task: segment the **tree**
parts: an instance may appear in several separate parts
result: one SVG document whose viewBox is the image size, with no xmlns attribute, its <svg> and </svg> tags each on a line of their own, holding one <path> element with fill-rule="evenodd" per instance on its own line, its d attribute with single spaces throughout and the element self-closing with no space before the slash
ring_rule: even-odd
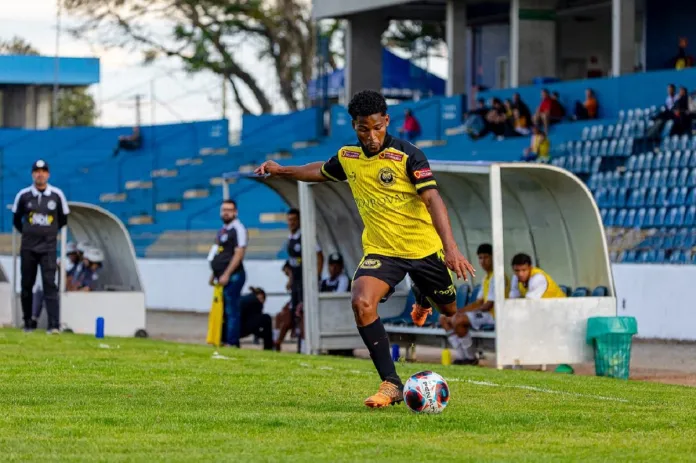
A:
<svg viewBox="0 0 696 463">
<path fill-rule="evenodd" d="M 64 88 L 60 89 L 58 97 L 57 119 L 56 124 L 59 127 L 90 126 L 94 125 L 97 115 L 96 105 L 92 96 L 87 92 L 85 88 L 76 87 L 74 88 Z M 37 56 L 41 54 L 31 43 L 20 37 L 16 36 L 8 40 L 0 40 L 0 54 L 32 55 Z"/>
<path fill-rule="evenodd" d="M 429 53 L 440 48 L 446 44 L 445 25 L 440 22 L 412 21 L 396 21 L 391 23 L 383 37 L 383 41 L 387 46 L 404 50 L 410 53 L 412 59 L 424 58 Z"/>
<path fill-rule="evenodd" d="M 315 61 L 317 28 L 312 19 L 309 4 L 301 0 L 62 0 L 66 8 L 80 19 L 81 24 L 72 30 L 74 35 L 93 42 L 98 41 L 107 46 L 126 47 L 144 52 L 145 62 L 151 62 L 162 56 L 179 58 L 188 72 L 212 72 L 229 82 L 236 102 L 245 114 L 253 111 L 242 95 L 241 88 L 245 86 L 262 113 L 272 112 L 274 101 L 280 99 L 293 111 L 307 106 L 307 83 L 312 77 Z M 242 62 L 239 51 L 244 45 L 258 48 L 258 61 L 269 65 L 277 78 L 280 95 L 273 95 L 250 70 L 254 63 Z M 321 31 L 334 37 L 340 33 L 339 27 L 327 27 Z M 167 24 L 168 32 L 160 35 L 152 23 Z M 335 65 L 335 56 L 329 61 Z"/>
</svg>

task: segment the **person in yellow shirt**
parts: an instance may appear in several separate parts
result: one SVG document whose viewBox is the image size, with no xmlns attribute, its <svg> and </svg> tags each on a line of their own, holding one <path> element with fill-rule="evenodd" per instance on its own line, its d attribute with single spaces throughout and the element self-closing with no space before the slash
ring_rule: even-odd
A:
<svg viewBox="0 0 696 463">
<path fill-rule="evenodd" d="M 548 163 L 550 159 L 550 142 L 545 132 L 537 126 L 533 126 L 531 139 L 530 143 L 530 147 L 526 148 L 522 160 L 526 162 L 539 162 Z"/>
<path fill-rule="evenodd" d="M 454 348 L 455 364 L 466 365 L 477 365 L 478 361 L 473 350 L 473 342 L 469 330 L 479 330 L 486 325 L 495 325 L 494 310 L 495 291 L 493 273 L 493 249 L 491 244 L 485 243 L 478 246 L 477 253 L 480 267 L 486 272 L 483 283 L 475 301 L 462 308 L 453 317 L 440 316 L 440 325 L 447 331 L 449 344 Z M 505 296 L 508 296 L 510 281 L 506 274 L 505 279 Z"/>
<path fill-rule="evenodd" d="M 509 295 L 510 299 L 522 298 L 531 299 L 554 298 L 565 298 L 566 294 L 550 276 L 541 269 L 532 265 L 531 256 L 521 253 L 514 256 L 512 263 L 514 274 Z"/>
</svg>

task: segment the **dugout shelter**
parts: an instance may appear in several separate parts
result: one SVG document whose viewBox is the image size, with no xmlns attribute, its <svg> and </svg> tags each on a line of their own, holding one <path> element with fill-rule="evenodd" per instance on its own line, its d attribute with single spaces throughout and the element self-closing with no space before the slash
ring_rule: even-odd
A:
<svg viewBox="0 0 696 463">
<path fill-rule="evenodd" d="M 67 227 L 72 238 L 76 242 L 87 241 L 104 252 L 104 263 L 100 273 L 96 290 L 88 292 L 66 292 L 65 264 L 60 266 L 60 327 L 81 334 L 94 334 L 98 317 L 104 317 L 104 332 L 106 336 L 146 336 L 146 315 L 145 296 L 137 264 L 135 252 L 128 232 L 123 223 L 114 215 L 101 207 L 81 202 L 69 202 L 70 212 Z M 17 269 L 19 263 L 17 253 L 19 246 L 13 245 L 13 258 L 15 271 L 13 277 L 17 291 L 21 290 Z M 65 228 L 61 230 L 60 249 L 62 263 L 66 260 L 65 252 L 68 234 Z M 15 325 L 21 325 L 21 309 L 19 300 L 16 296 L 13 300 L 15 307 Z M 17 232 L 13 229 L 13 241 L 19 239 Z"/>
<path fill-rule="evenodd" d="M 455 238 L 463 253 L 476 265 L 476 248 L 483 242 L 492 242 L 494 253 L 496 331 L 494 335 L 497 366 L 578 363 L 592 360 L 592 349 L 585 343 L 586 321 L 591 316 L 616 316 L 616 298 L 610 263 L 600 215 L 591 193 L 579 179 L 567 171 L 553 166 L 527 163 L 434 162 L 430 165 L 437 178 L 440 193 L 448 208 Z M 291 207 L 300 207 L 303 236 L 304 304 L 306 341 L 310 352 L 315 354 L 334 349 L 351 349 L 363 346 L 354 321 L 349 294 L 318 293 L 315 246 L 317 240 L 327 252 L 339 251 L 343 254 L 347 271 L 353 272 L 362 257 L 361 237 L 363 225 L 347 182 L 309 184 L 275 178 L 258 178 L 278 193 Z M 607 287 L 607 296 L 533 300 L 504 298 L 504 272 L 512 277 L 511 258 L 519 252 L 525 252 L 560 284 L 574 287 Z M 383 319 L 404 312 L 409 289 L 404 284 L 378 311 Z M 408 335 L 413 342 L 420 343 L 444 334 L 442 329 L 410 327 L 390 330 L 390 337 Z M 484 275 L 478 270 L 475 283 L 480 283 Z M 223 177 L 228 180 L 238 175 L 228 174 Z"/>
</svg>

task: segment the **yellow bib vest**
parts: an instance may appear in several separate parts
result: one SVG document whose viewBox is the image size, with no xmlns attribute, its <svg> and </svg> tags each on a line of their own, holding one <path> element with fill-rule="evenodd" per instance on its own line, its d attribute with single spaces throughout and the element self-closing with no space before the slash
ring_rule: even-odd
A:
<svg viewBox="0 0 696 463">
<path fill-rule="evenodd" d="M 542 298 L 564 298 L 567 296 L 563 291 L 553 279 L 545 272 L 539 268 L 533 267 L 530 274 L 530 280 L 534 275 L 540 274 L 544 276 L 547 282 L 547 288 L 545 292 L 542 296 Z M 528 288 L 520 282 L 518 282 L 518 289 L 520 294 L 522 298 L 525 298 L 528 290 Z"/>
</svg>

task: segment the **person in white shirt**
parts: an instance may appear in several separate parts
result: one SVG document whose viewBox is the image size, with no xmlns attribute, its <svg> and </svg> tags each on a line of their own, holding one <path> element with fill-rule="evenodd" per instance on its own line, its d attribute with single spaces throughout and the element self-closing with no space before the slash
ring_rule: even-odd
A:
<svg viewBox="0 0 696 463">
<path fill-rule="evenodd" d="M 667 111 L 671 111 L 673 108 L 675 103 L 679 97 L 676 94 L 676 88 L 674 84 L 669 84 L 667 87 L 667 96 L 665 102 L 665 104 Z"/>
<path fill-rule="evenodd" d="M 522 298 L 529 299 L 556 298 L 565 298 L 566 294 L 554 280 L 548 274 L 538 267 L 532 265 L 531 256 L 521 253 L 514 256 L 512 261 L 512 265 L 515 275 L 511 283 L 511 288 L 509 296 L 510 299 L 518 299 Z"/>
<path fill-rule="evenodd" d="M 328 263 L 329 277 L 322 280 L 320 286 L 320 292 L 350 292 L 351 281 L 349 277 L 345 274 L 343 256 L 339 253 L 334 253 L 329 256 Z"/>
</svg>

